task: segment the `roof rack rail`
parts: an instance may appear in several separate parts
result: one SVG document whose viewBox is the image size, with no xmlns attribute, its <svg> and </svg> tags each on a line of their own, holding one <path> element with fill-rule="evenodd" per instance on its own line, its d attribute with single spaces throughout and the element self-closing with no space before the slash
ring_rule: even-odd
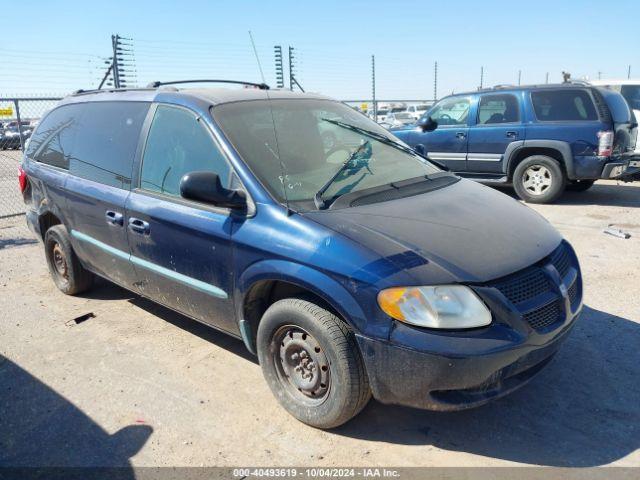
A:
<svg viewBox="0 0 640 480">
<path fill-rule="evenodd" d="M 511 84 L 498 84 L 491 87 L 494 89 L 501 89 L 512 88 L 516 87 L 515 85 Z"/>
<path fill-rule="evenodd" d="M 193 83 L 219 83 L 236 84 L 256 87 L 262 90 L 268 90 L 271 88 L 265 83 L 259 83 L 231 80 L 209 79 L 202 79 L 198 80 L 183 80 L 164 82 L 156 81 L 148 84 L 148 88 L 157 88 L 161 86 L 170 85 Z"/>
<path fill-rule="evenodd" d="M 587 80 L 577 79 L 570 79 L 567 83 L 579 85 L 589 86 L 591 85 Z"/>
<path fill-rule="evenodd" d="M 121 88 L 117 88 L 97 89 L 90 89 L 86 90 L 82 89 L 77 90 L 72 93 L 73 96 L 80 95 L 97 93 L 112 92 L 136 91 L 144 90 L 148 90 L 151 88 L 132 87 L 130 88 L 125 87 Z"/>
</svg>

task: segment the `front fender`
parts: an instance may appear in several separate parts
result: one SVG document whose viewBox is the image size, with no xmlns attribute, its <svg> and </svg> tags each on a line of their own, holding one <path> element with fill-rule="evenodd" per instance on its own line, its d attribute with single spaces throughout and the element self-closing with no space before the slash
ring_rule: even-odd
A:
<svg viewBox="0 0 640 480">
<path fill-rule="evenodd" d="M 251 287 L 260 281 L 267 280 L 286 281 L 308 290 L 324 300 L 328 304 L 355 330 L 359 332 L 365 331 L 365 325 L 367 321 L 367 316 L 352 294 L 345 286 L 326 274 L 311 267 L 284 260 L 264 260 L 253 264 L 242 273 L 236 283 L 234 292 L 235 306 L 238 319 L 243 319 L 244 315 L 243 309 L 245 298 Z"/>
</svg>

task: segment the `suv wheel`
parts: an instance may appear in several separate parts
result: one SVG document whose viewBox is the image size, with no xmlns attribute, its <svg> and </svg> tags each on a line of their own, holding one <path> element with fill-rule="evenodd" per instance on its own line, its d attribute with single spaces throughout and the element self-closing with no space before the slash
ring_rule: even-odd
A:
<svg viewBox="0 0 640 480">
<path fill-rule="evenodd" d="M 71 246 L 66 228 L 62 225 L 56 225 L 47 230 L 44 241 L 45 247 L 45 253 L 50 273 L 55 284 L 59 290 L 68 295 L 74 295 L 80 293 L 89 289 L 93 282 L 93 274 L 85 269 L 81 264 Z"/>
<path fill-rule="evenodd" d="M 567 185 L 567 190 L 572 191 L 579 192 L 583 192 L 587 190 L 593 186 L 596 180 L 578 180 L 571 182 Z"/>
<path fill-rule="evenodd" d="M 353 333 L 344 322 L 331 312 L 307 300 L 294 298 L 279 300 L 269 307 L 263 316 L 258 328 L 257 341 L 258 358 L 265 378 L 273 393 L 283 407 L 298 420 L 318 428 L 333 428 L 345 423 L 360 412 L 370 399 L 371 394 L 365 369 Z"/>
<path fill-rule="evenodd" d="M 513 177 L 513 182 L 514 188 L 518 196 L 523 200 L 530 203 L 550 203 L 554 201 L 563 193 L 566 183 L 566 179 L 563 171 L 559 163 L 554 159 L 550 157 L 541 155 L 534 155 L 527 158 L 520 162 L 516 168 Z"/>
</svg>

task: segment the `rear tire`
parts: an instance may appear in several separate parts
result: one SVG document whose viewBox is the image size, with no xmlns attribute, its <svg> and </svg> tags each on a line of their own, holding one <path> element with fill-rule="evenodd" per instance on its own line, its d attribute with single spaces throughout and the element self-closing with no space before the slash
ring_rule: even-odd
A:
<svg viewBox="0 0 640 480">
<path fill-rule="evenodd" d="M 344 322 L 331 312 L 307 300 L 295 298 L 288 298 L 276 302 L 267 309 L 260 322 L 257 335 L 257 347 L 259 360 L 265 378 L 274 395 L 285 409 L 298 420 L 315 427 L 325 429 L 334 428 L 348 421 L 362 410 L 371 397 L 367 374 L 353 333 Z"/>
<path fill-rule="evenodd" d="M 76 295 L 89 289 L 93 285 L 94 275 L 83 267 L 72 248 L 66 228 L 62 225 L 55 225 L 46 231 L 44 242 L 45 248 L 45 253 L 50 273 L 55 284 L 59 290 L 68 295 Z"/>
<path fill-rule="evenodd" d="M 561 166 L 558 161 L 550 157 L 542 155 L 534 155 L 526 158 L 517 165 L 513 177 L 513 186 L 518 196 L 523 200 L 529 203 L 551 203 L 557 199 L 564 192 L 566 184 L 566 177 Z"/>
<path fill-rule="evenodd" d="M 567 184 L 567 190 L 577 192 L 583 192 L 587 190 L 593 186 L 596 180 L 576 180 L 578 181 L 573 181 Z"/>
</svg>

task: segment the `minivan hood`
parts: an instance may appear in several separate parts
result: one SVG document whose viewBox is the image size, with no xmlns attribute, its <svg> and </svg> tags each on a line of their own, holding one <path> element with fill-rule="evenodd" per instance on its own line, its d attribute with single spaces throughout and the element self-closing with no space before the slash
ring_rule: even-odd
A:
<svg viewBox="0 0 640 480">
<path fill-rule="evenodd" d="M 376 252 L 406 272 L 416 284 L 456 282 L 484 282 L 516 272 L 544 258 L 558 246 L 563 237 L 538 213 L 508 196 L 490 188 L 468 180 L 462 179 L 453 185 L 423 194 L 369 205 L 333 210 L 310 212 L 304 215 L 325 226 Z"/>
</svg>

